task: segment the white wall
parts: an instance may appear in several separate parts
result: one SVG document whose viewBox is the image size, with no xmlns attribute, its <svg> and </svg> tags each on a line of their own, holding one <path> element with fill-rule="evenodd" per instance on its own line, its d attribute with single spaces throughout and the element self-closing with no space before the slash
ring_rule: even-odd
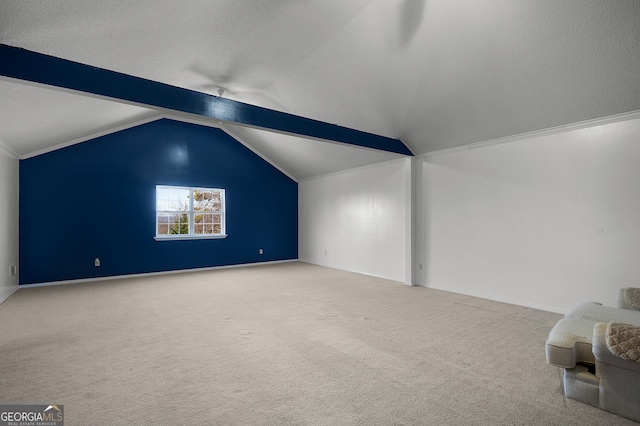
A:
<svg viewBox="0 0 640 426">
<path fill-rule="evenodd" d="M 552 134 L 506 143 L 441 153 L 421 158 L 417 166 L 417 206 L 416 281 L 421 285 L 560 312 L 565 312 L 579 302 L 593 300 L 614 306 L 618 289 L 627 286 L 640 286 L 640 118 Z"/>
<path fill-rule="evenodd" d="M 310 179 L 299 182 L 299 260 L 324 266 L 382 277 L 403 282 L 410 281 L 410 267 L 407 271 L 407 260 L 410 256 L 410 201 L 411 162 L 403 159 Z"/>
<path fill-rule="evenodd" d="M 18 279 L 17 275 L 11 278 L 9 273 L 11 265 L 17 265 L 18 260 L 18 159 L 11 155 L 0 146 L 0 198 L 2 201 L 0 204 L 0 302 L 2 302 L 16 290 L 18 285 Z"/>
</svg>

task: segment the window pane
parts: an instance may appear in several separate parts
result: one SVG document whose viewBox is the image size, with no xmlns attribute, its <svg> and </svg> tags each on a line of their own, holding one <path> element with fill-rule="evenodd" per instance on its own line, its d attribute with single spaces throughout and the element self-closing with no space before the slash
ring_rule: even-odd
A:
<svg viewBox="0 0 640 426">
<path fill-rule="evenodd" d="M 213 227 L 213 233 L 216 234 L 221 234 L 221 225 L 219 224 L 214 224 Z"/>
<path fill-rule="evenodd" d="M 169 233 L 172 234 L 180 234 L 180 235 L 189 233 L 189 229 L 188 224 L 174 224 L 169 226 Z"/>
<path fill-rule="evenodd" d="M 203 221 L 203 216 L 205 216 L 207 215 L 197 214 L 195 215 L 194 216 L 194 224 L 202 223 Z"/>
<path fill-rule="evenodd" d="M 204 227 L 204 234 L 212 234 L 213 232 L 213 225 L 211 224 L 205 224 Z"/>
<path fill-rule="evenodd" d="M 189 208 L 189 198 L 190 190 L 188 189 L 169 187 L 156 187 L 156 191 L 157 211 L 187 211 Z"/>
<path fill-rule="evenodd" d="M 189 234 L 189 215 L 185 214 L 178 215 L 171 215 L 169 220 L 170 220 L 169 228 L 170 230 L 169 234 Z"/>
<path fill-rule="evenodd" d="M 160 224 L 158 225 L 158 229 L 157 231 L 158 235 L 165 235 L 169 233 L 169 226 L 165 224 Z"/>
<path fill-rule="evenodd" d="M 204 230 L 204 226 L 201 224 L 195 224 L 194 227 L 194 233 L 197 234 L 203 234 Z"/>
<path fill-rule="evenodd" d="M 221 222 L 221 215 L 214 215 L 213 219 L 213 223 L 220 224 Z"/>
<path fill-rule="evenodd" d="M 164 214 L 158 214 L 158 224 L 167 224 L 169 221 L 168 215 Z"/>
<path fill-rule="evenodd" d="M 193 207 L 194 205 L 194 211 L 203 211 L 203 207 L 205 203 L 205 198 L 204 200 L 205 193 L 204 193 L 200 190 L 194 190 L 194 202 Z"/>
<path fill-rule="evenodd" d="M 219 192 L 215 191 L 199 190 L 194 190 L 194 211 L 198 211 L 207 212 L 212 211 L 213 203 L 217 195 L 219 199 Z"/>
<path fill-rule="evenodd" d="M 205 214 L 203 220 L 204 223 L 212 223 L 213 221 L 213 215 L 211 214 Z"/>
</svg>

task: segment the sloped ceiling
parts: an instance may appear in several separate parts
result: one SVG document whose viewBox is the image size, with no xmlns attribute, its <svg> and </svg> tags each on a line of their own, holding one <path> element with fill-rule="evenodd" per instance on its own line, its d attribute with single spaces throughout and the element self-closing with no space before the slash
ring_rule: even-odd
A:
<svg viewBox="0 0 640 426">
<path fill-rule="evenodd" d="M 640 3 L 636 0 L 547 1 L 543 0 L 291 0 L 251 1 L 225 0 L 205 1 L 139 0 L 135 2 L 69 0 L 38 2 L 7 0 L 0 2 L 0 39 L 1 43 L 215 95 L 222 88 L 227 98 L 398 139 L 418 154 L 640 109 Z M 153 110 L 27 85 L 17 81 L 0 81 L 0 138 L 16 152 L 24 155 L 154 116 Z M 400 157 L 396 155 L 228 125 L 227 130 L 297 179 Z"/>
</svg>

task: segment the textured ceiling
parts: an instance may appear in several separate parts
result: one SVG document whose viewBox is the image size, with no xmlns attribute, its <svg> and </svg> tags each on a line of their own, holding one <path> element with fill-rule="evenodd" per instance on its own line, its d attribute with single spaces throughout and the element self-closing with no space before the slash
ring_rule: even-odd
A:
<svg viewBox="0 0 640 426">
<path fill-rule="evenodd" d="M 232 0 L 200 1 L 139 0 L 135 2 L 67 0 L 53 1 L 3 0 L 0 4 L 0 42 L 14 46 L 191 89 L 215 94 L 222 87 L 229 98 L 403 140 L 417 154 L 640 109 L 640 2 L 636 0 L 592 0 L 570 1 L 528 0 L 298 0 L 246 1 Z M 0 83 L 0 138 L 21 155 L 154 115 L 151 110 L 8 82 Z M 387 154 L 249 129 L 234 129 L 245 142 L 297 179 L 388 159 Z"/>
<path fill-rule="evenodd" d="M 146 109 L 69 93 L 5 81 L 0 81 L 0 138 L 10 145 L 19 155 L 23 156 L 44 151 L 49 148 L 80 139 L 86 136 L 103 132 L 152 117 L 158 114 Z"/>
</svg>

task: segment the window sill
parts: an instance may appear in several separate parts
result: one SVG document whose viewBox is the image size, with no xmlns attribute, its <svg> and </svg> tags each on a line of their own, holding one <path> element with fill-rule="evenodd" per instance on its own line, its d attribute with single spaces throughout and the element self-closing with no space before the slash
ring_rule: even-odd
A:
<svg viewBox="0 0 640 426">
<path fill-rule="evenodd" d="M 166 241 L 187 240 L 192 240 L 215 239 L 223 239 L 227 237 L 227 234 L 217 234 L 215 235 L 189 235 L 167 236 L 155 236 L 153 240 L 160 241 Z"/>
</svg>

